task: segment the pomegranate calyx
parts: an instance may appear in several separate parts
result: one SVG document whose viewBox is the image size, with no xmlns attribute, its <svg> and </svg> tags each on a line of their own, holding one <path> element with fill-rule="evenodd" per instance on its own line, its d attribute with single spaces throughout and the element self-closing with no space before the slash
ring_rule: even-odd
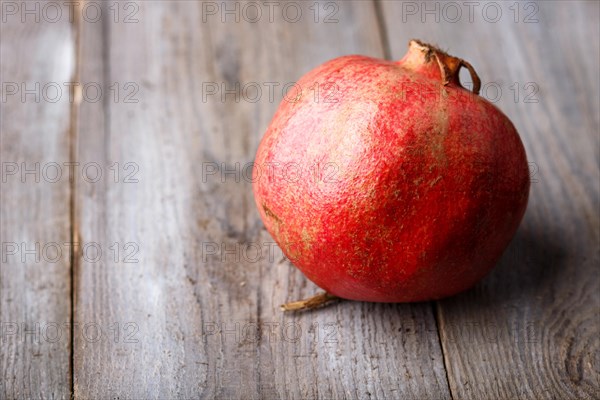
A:
<svg viewBox="0 0 600 400">
<path fill-rule="evenodd" d="M 423 66 L 435 61 L 439 69 L 443 85 L 453 84 L 463 88 L 460 82 L 459 75 L 460 69 L 463 67 L 467 68 L 473 82 L 472 92 L 478 96 L 481 86 L 481 80 L 472 65 L 468 62 L 460 58 L 452 56 L 435 46 L 413 38 L 409 43 L 409 49 L 407 55 L 401 60 L 403 67 L 413 70 L 416 70 Z"/>
</svg>

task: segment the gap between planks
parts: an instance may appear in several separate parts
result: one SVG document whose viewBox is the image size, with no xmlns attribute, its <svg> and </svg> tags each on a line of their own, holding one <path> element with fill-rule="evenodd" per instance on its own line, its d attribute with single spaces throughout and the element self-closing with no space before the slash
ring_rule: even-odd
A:
<svg viewBox="0 0 600 400">
<path fill-rule="evenodd" d="M 75 376 L 74 359 L 75 316 L 76 300 L 76 278 L 78 271 L 79 258 L 76 256 L 79 245 L 79 221 L 77 220 L 76 205 L 76 194 L 77 184 L 75 176 L 69 183 L 69 214 L 70 236 L 71 243 L 69 256 L 70 270 L 70 280 L 69 284 L 70 296 L 70 312 L 69 319 L 70 323 L 69 366 L 70 391 L 72 400 L 74 397 L 74 380 Z M 79 112 L 82 96 L 82 90 L 80 85 L 72 85 L 70 112 L 69 127 L 69 162 L 76 162 L 78 143 L 78 120 Z M 79 10 L 74 15 L 70 25 L 73 32 L 74 48 L 74 56 L 75 62 L 71 82 L 80 82 L 81 48 L 81 39 L 82 29 L 81 18 L 83 7 L 82 2 L 76 2 L 75 7 Z"/>
</svg>

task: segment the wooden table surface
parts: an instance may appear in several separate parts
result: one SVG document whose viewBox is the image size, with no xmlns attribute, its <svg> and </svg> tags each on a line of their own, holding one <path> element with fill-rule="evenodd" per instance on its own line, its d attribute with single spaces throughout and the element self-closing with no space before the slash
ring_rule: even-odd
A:
<svg viewBox="0 0 600 400">
<path fill-rule="evenodd" d="M 1 143 L 0 398 L 163 399 L 180 398 L 283 399 L 600 399 L 599 109 L 600 10 L 598 1 L 486 2 L 321 1 L 237 2 L 184 1 L 80 2 L 0 2 L 1 94 Z M 345 301 L 313 312 L 282 314 L 279 304 L 314 294 L 319 290 L 288 262 L 265 230 L 254 205 L 249 172 L 260 139 L 284 94 L 301 75 L 330 58 L 353 53 L 400 59 L 412 37 L 436 44 L 473 64 L 484 84 L 482 94 L 508 114 L 521 134 L 530 161 L 532 184 L 529 205 L 518 233 L 494 271 L 473 289 L 443 301 L 412 304 L 376 304 Z"/>
</svg>

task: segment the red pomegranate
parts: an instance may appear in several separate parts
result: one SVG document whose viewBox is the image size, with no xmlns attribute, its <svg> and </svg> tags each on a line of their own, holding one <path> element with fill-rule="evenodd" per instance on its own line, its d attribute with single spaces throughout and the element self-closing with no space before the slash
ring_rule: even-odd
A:
<svg viewBox="0 0 600 400">
<path fill-rule="evenodd" d="M 266 228 L 293 264 L 327 293 L 304 302 L 293 303 L 288 308 L 307 308 L 336 297 L 354 300 L 378 302 L 410 302 L 437 299 L 455 294 L 472 286 L 492 269 L 511 240 L 525 212 L 530 185 L 528 165 L 523 145 L 511 121 L 496 107 L 478 95 L 480 81 L 471 64 L 417 40 L 412 40 L 405 58 L 396 62 L 355 55 L 336 58 L 307 73 L 281 103 L 258 148 L 253 173 L 253 186 L 256 204 Z M 462 87 L 459 81 L 460 67 L 468 68 L 474 83 L 473 93 Z"/>
</svg>

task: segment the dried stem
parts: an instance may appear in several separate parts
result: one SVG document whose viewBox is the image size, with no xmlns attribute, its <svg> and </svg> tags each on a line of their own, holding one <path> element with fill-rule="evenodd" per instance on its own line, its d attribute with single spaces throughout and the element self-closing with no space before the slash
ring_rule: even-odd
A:
<svg viewBox="0 0 600 400">
<path fill-rule="evenodd" d="M 322 306 L 335 300 L 339 299 L 338 297 L 333 295 L 326 292 L 323 292 L 307 299 L 291 302 L 281 305 L 281 309 L 284 311 L 291 311 L 310 310 Z"/>
</svg>

